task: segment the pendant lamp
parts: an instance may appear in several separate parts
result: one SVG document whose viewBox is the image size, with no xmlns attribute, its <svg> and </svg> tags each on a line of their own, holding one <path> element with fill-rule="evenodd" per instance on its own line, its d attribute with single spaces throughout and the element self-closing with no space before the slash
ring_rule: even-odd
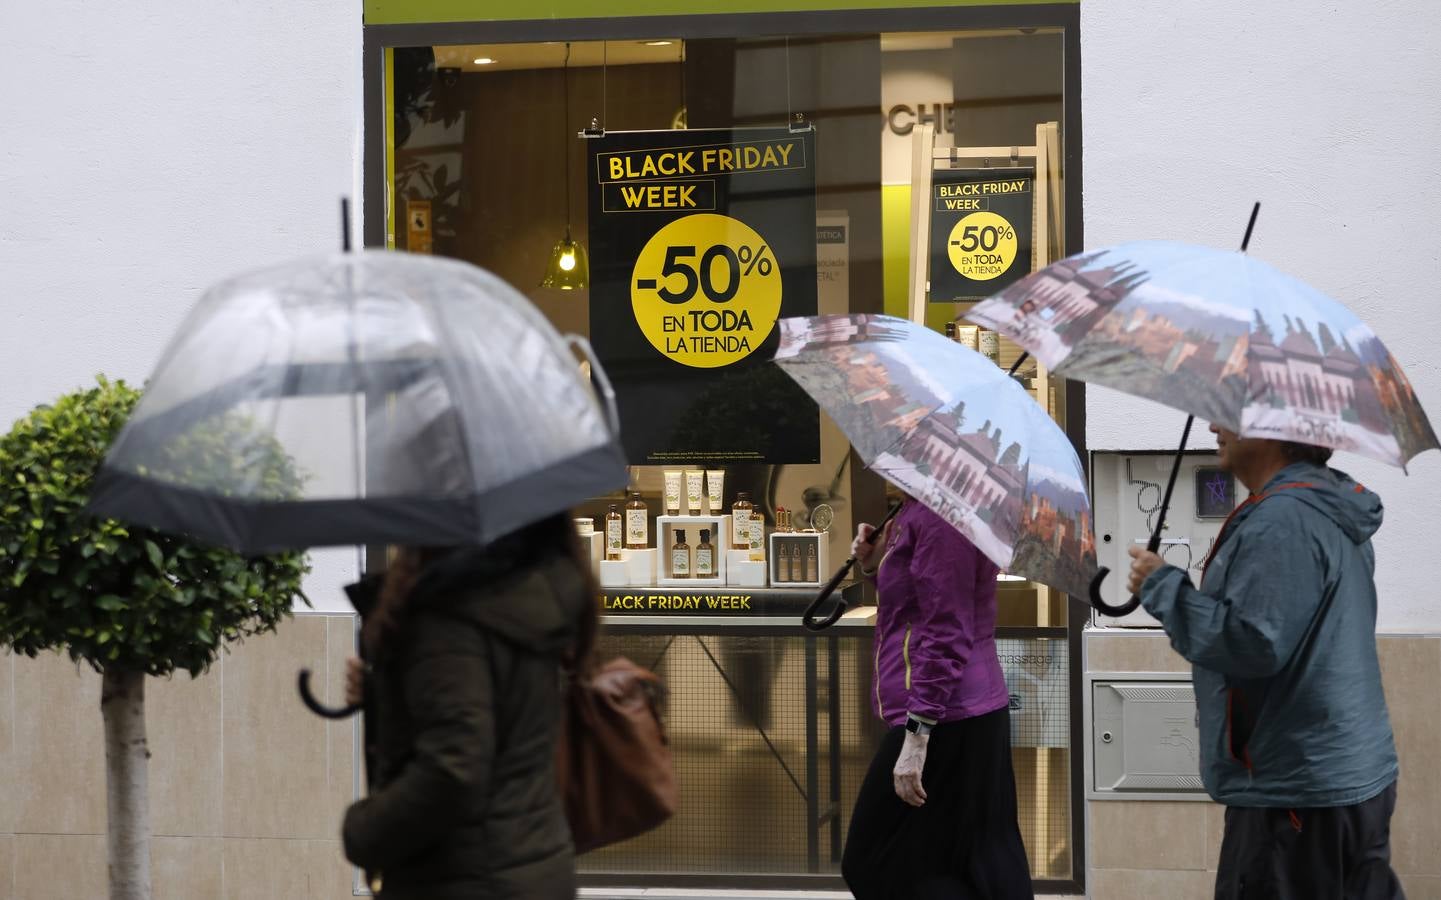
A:
<svg viewBox="0 0 1441 900">
<path fill-rule="evenodd" d="M 563 123 L 563 138 L 565 142 L 565 166 L 562 175 L 565 186 L 565 215 L 566 223 L 563 237 L 554 245 L 541 287 L 562 290 L 587 289 L 589 284 L 588 256 L 584 246 L 572 238 L 570 218 L 571 205 L 569 156 L 572 137 L 570 133 L 568 68 L 571 44 L 567 41 L 563 74 L 564 118 Z"/>
</svg>

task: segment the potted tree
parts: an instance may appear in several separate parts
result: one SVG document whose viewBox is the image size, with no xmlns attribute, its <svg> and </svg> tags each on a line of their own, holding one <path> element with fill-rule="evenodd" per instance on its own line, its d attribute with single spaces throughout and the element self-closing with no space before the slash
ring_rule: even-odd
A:
<svg viewBox="0 0 1441 900">
<path fill-rule="evenodd" d="M 139 398 L 139 390 L 99 377 L 95 387 L 68 394 L 20 419 L 0 441 L 0 643 L 31 657 L 53 649 L 101 673 L 107 778 L 108 853 L 111 900 L 150 900 L 148 766 L 144 694 L 146 676 L 167 676 L 182 669 L 195 678 L 206 671 L 226 644 L 273 630 L 289 612 L 308 567 L 302 553 L 253 558 L 84 513 L 84 504 L 105 452 Z M 240 466 L 228 451 L 227 433 L 246 426 L 242 418 L 229 415 L 212 423 L 195 439 L 205 441 L 204 464 L 219 479 Z M 298 490 L 301 478 L 278 445 L 263 464 L 266 478 Z"/>
</svg>

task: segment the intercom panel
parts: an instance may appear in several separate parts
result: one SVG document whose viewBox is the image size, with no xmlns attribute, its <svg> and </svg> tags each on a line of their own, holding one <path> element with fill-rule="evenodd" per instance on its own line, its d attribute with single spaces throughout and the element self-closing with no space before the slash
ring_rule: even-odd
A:
<svg viewBox="0 0 1441 900">
<path fill-rule="evenodd" d="M 1174 451 L 1097 451 L 1092 454 L 1092 496 L 1094 506 L 1098 563 L 1112 570 L 1100 589 L 1107 603 L 1118 604 L 1127 600 L 1125 585 L 1130 567 L 1129 547 L 1146 545 L 1154 528 L 1175 457 Z M 1212 451 L 1189 451 L 1184 453 L 1164 525 L 1160 554 L 1168 563 L 1185 569 L 1196 584 L 1200 582 L 1203 565 L 1228 515 L 1244 494 L 1235 479 L 1220 469 L 1218 456 Z M 1096 626 L 1155 627 L 1159 623 L 1141 608 L 1126 617 L 1112 618 L 1093 611 L 1093 621 Z"/>
</svg>

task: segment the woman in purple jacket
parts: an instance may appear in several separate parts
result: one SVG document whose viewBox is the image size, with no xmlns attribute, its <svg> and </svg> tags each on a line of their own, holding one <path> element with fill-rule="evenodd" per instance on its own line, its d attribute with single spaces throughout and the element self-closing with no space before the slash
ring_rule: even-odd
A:
<svg viewBox="0 0 1441 900">
<path fill-rule="evenodd" d="M 842 866 L 844 878 L 858 900 L 877 898 L 1033 898 L 1029 866 L 1017 823 L 1016 791 L 1010 749 L 1008 696 L 995 645 L 997 567 L 954 527 L 909 497 L 884 534 L 884 552 L 878 554 L 873 526 L 861 523 L 852 550 L 864 575 L 875 580 L 879 595 L 875 636 L 874 707 L 889 727 L 863 783 L 852 815 Z"/>
</svg>

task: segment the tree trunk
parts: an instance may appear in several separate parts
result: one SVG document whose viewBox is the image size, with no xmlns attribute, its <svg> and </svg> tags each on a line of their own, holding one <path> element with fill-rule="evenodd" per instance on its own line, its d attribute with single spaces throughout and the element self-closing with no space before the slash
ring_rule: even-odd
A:
<svg viewBox="0 0 1441 900">
<path fill-rule="evenodd" d="M 106 670 L 103 675 L 101 703 L 105 734 L 107 771 L 109 900 L 151 900 L 151 889 L 149 843 L 148 772 L 149 753 L 146 733 L 144 695 L 144 672 Z"/>
</svg>

